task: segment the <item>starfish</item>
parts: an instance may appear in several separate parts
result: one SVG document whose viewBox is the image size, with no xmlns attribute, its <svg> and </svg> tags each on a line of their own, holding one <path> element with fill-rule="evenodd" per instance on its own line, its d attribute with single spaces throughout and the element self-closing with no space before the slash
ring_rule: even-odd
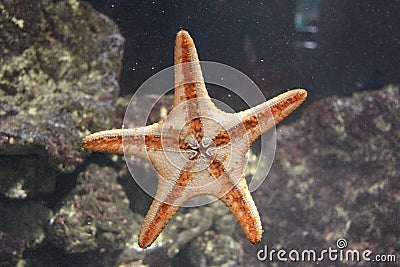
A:
<svg viewBox="0 0 400 267">
<path fill-rule="evenodd" d="M 246 161 L 245 156 L 251 145 L 259 136 L 273 127 L 300 106 L 307 96 L 305 89 L 297 89 L 289 91 L 247 110 L 237 113 L 227 113 L 218 109 L 211 100 L 206 89 L 195 45 L 187 31 L 180 30 L 176 37 L 174 60 L 175 83 L 173 107 L 166 119 L 154 124 L 137 128 L 108 130 L 95 133 L 84 137 L 82 141 L 83 147 L 92 151 L 133 155 L 148 159 L 158 173 L 158 185 L 156 195 L 140 229 L 138 244 L 142 249 L 150 246 L 184 203 L 195 196 L 208 195 L 217 197 L 227 206 L 236 218 L 249 241 L 257 244 L 261 239 L 263 231 L 259 214 L 246 183 L 244 172 Z"/>
</svg>

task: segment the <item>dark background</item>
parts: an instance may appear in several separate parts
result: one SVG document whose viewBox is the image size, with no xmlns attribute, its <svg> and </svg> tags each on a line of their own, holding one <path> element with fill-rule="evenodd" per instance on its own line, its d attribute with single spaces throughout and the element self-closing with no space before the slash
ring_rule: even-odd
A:
<svg viewBox="0 0 400 267">
<path fill-rule="evenodd" d="M 386 84 L 400 81 L 400 1 L 338 0 L 314 0 L 229 1 L 225 0 L 193 1 L 169 1 L 91 0 L 90 2 L 96 9 L 112 18 L 119 26 L 122 34 L 126 39 L 123 70 L 121 76 L 121 91 L 123 95 L 133 93 L 147 78 L 166 67 L 173 65 L 173 50 L 175 34 L 181 28 L 188 30 L 195 41 L 200 59 L 224 63 L 240 70 L 252 78 L 268 98 L 291 88 L 301 87 L 309 90 L 310 100 L 329 95 L 350 95 L 353 91 L 376 89 Z M 311 10 L 317 6 L 318 16 L 310 22 L 319 29 L 317 33 L 304 33 L 296 31 L 294 18 L 301 8 L 309 4 Z M 295 42 L 313 41 L 317 46 L 316 50 L 296 46 Z"/>
</svg>

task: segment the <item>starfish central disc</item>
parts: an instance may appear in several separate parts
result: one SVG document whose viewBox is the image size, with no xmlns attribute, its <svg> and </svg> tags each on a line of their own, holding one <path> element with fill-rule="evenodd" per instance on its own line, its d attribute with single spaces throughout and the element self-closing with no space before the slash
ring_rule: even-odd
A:
<svg viewBox="0 0 400 267">
<path fill-rule="evenodd" d="M 218 156 L 218 151 L 231 152 L 229 144 L 223 144 L 226 147 L 222 148 L 221 144 L 216 144 L 215 139 L 218 132 L 228 132 L 227 125 L 225 125 L 216 118 L 209 116 L 200 116 L 199 112 L 188 112 L 186 111 L 194 106 L 198 106 L 197 100 L 189 100 L 187 101 L 182 101 L 179 105 L 175 106 L 164 121 L 161 133 L 162 139 L 162 147 L 163 151 L 168 151 L 165 155 L 169 163 L 179 170 L 189 171 L 193 174 L 207 169 Z M 204 128 L 208 125 L 213 125 L 213 131 L 209 131 Z M 181 160 L 177 161 L 175 157 L 179 157 Z M 225 161 L 231 157 L 224 157 Z M 227 139 L 230 135 L 227 133 Z"/>
</svg>

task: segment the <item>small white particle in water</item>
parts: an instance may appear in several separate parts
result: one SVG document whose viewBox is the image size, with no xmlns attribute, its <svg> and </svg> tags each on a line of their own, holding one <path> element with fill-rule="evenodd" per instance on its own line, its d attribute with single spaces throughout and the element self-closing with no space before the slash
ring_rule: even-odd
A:
<svg viewBox="0 0 400 267">
<path fill-rule="evenodd" d="M 163 119 L 167 117 L 168 113 L 168 112 L 167 108 L 163 107 L 160 109 L 160 117 Z"/>
<path fill-rule="evenodd" d="M 24 28 L 24 20 L 15 18 L 14 16 L 11 20 L 14 24 L 16 24 L 19 28 L 23 29 L 21 28 Z"/>
<path fill-rule="evenodd" d="M 5 191 L 5 195 L 11 198 L 21 199 L 25 199 L 27 197 L 27 193 L 24 189 L 23 191 L 23 186 L 21 182 L 17 182 L 14 186 L 15 187 L 10 188 L 6 193 Z"/>
<path fill-rule="evenodd" d="M 117 162 L 119 157 L 119 156 L 114 154 L 111 158 L 111 159 L 113 162 Z"/>
</svg>

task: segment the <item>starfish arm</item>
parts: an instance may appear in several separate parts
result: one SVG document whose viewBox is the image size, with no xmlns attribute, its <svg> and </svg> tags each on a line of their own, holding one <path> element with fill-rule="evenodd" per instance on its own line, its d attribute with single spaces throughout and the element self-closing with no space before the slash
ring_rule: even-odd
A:
<svg viewBox="0 0 400 267">
<path fill-rule="evenodd" d="M 228 157 L 224 159 L 219 156 L 215 157 L 209 167 L 210 172 L 220 185 L 220 191 L 215 194 L 214 195 L 222 201 L 230 210 L 238 221 L 247 238 L 253 243 L 257 243 L 261 240 L 262 232 L 263 232 L 260 217 L 257 208 L 248 189 L 246 181 L 243 174 L 245 166 L 243 160 L 248 149 L 246 135 L 234 142 L 230 142 L 228 146 L 220 149 L 227 149 L 231 152 Z M 220 151 L 223 156 L 227 152 Z"/>
<path fill-rule="evenodd" d="M 225 114 L 233 124 L 227 125 L 226 130 L 220 130 L 218 133 L 214 134 L 213 140 L 217 147 L 221 146 L 221 147 L 225 146 L 230 142 L 234 142 L 247 135 L 247 143 L 249 147 L 258 137 L 279 123 L 301 105 L 305 100 L 307 96 L 306 90 L 302 89 L 295 89 L 281 94 L 274 98 L 258 105 L 250 109 L 234 114 Z"/>
<path fill-rule="evenodd" d="M 96 152 L 100 152 L 120 154 L 138 156 L 143 158 L 147 158 L 147 154 L 146 149 L 154 145 L 156 138 L 155 136 L 158 136 L 159 128 L 157 124 L 147 126 L 129 129 L 123 129 L 107 130 L 94 133 L 84 137 L 82 140 L 82 146 L 87 149 Z"/>
<path fill-rule="evenodd" d="M 114 130 L 107 130 L 94 133 L 84 137 L 82 140 L 82 146 L 87 149 L 92 151 L 99 152 L 114 153 L 119 154 L 123 154 L 122 138 L 123 134 L 123 129 L 116 129 Z"/>
<path fill-rule="evenodd" d="M 180 208 L 180 206 L 174 206 L 168 203 L 162 202 L 155 198 L 153 201 L 141 227 L 139 235 L 138 243 L 140 248 L 145 248 L 149 247 L 160 234 L 172 218 Z"/>
<path fill-rule="evenodd" d="M 302 89 L 294 89 L 296 90 L 291 90 L 277 96 L 265 102 L 245 111 L 238 113 L 238 115 L 241 120 L 246 131 L 249 135 L 250 144 L 254 142 L 259 136 L 267 131 L 276 125 L 289 115 L 301 105 L 305 100 L 307 96 L 306 90 Z"/>
<path fill-rule="evenodd" d="M 174 62 L 175 81 L 174 100 L 173 108 L 177 106 L 182 102 L 196 98 L 203 98 L 203 104 L 209 105 L 211 108 L 215 108 L 209 97 L 204 81 L 196 48 L 193 40 L 187 31 L 181 30 L 177 33 L 175 45 Z"/>
<path fill-rule="evenodd" d="M 219 111 L 211 100 L 206 89 L 198 56 L 194 43 L 187 31 L 182 30 L 178 32 L 176 37 L 174 62 L 175 80 L 174 100 L 173 109 L 174 109 L 180 106 L 180 112 L 187 115 L 184 122 L 189 122 L 186 132 L 193 135 L 195 140 L 199 143 L 203 137 L 205 133 L 203 117 L 205 112 Z"/>
<path fill-rule="evenodd" d="M 219 180 L 225 191 L 226 187 L 231 188 L 228 192 L 219 199 L 228 207 L 235 217 L 239 223 L 243 231 L 250 242 L 255 243 L 260 242 L 262 235 L 263 231 L 261 222 L 259 214 L 255 204 L 251 195 L 248 189 L 245 178 L 241 177 L 238 182 L 234 184 L 232 180 L 228 176 L 225 172 Z"/>
<path fill-rule="evenodd" d="M 187 184 L 194 179 L 194 173 L 190 171 L 195 163 L 195 161 L 188 161 L 183 168 L 176 168 L 176 166 L 170 165 L 166 167 L 159 163 L 161 158 L 167 161 L 169 160 L 163 151 L 154 151 L 149 154 L 150 159 L 159 174 L 157 193 L 153 201 L 141 227 L 139 235 L 139 246 L 145 248 L 151 245 L 176 213 L 187 198 L 184 194 Z"/>
</svg>

